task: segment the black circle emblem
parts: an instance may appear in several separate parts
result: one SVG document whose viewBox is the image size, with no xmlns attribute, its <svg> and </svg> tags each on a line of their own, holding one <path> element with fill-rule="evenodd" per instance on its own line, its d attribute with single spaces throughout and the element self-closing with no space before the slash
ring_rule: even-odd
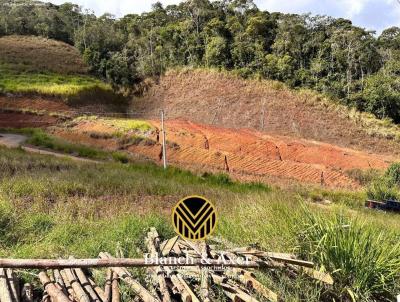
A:
<svg viewBox="0 0 400 302">
<path fill-rule="evenodd" d="M 189 196 L 179 201 L 172 211 L 172 221 L 176 232 L 185 239 L 192 240 L 200 240 L 204 239 L 214 231 L 216 224 L 216 211 L 214 205 L 204 197 L 198 196 Z"/>
</svg>

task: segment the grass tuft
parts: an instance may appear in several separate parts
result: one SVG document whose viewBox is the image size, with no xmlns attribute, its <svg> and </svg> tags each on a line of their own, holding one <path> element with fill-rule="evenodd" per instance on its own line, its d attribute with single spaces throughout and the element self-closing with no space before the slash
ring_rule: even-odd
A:
<svg viewBox="0 0 400 302">
<path fill-rule="evenodd" d="M 302 230 L 298 237 L 299 251 L 301 255 L 314 261 L 333 274 L 335 281 L 334 292 L 337 297 L 346 297 L 350 300 L 365 301 L 391 301 L 395 299 L 395 295 L 400 289 L 399 279 L 400 275 L 400 244 L 394 234 L 387 233 L 355 220 L 348 220 L 340 214 L 331 219 L 321 216 L 311 214 L 307 211 L 300 225 Z"/>
</svg>

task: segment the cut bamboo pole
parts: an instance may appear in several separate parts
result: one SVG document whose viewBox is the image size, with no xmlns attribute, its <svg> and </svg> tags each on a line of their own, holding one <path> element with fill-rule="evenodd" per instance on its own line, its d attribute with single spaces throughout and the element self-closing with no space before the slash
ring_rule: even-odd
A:
<svg viewBox="0 0 400 302">
<path fill-rule="evenodd" d="M 188 262 L 185 257 L 165 257 L 167 258 L 149 259 L 122 258 L 102 259 L 0 259 L 0 267 L 26 269 L 53 269 L 90 268 L 113 267 L 154 267 L 161 264 L 171 266 L 207 266 L 211 267 L 224 265 L 226 267 L 252 268 L 267 267 L 266 262 L 261 260 L 242 262 L 226 261 L 222 261 L 214 259 L 208 259 L 207 262 L 202 262 L 201 259 L 194 259 Z M 291 259 L 290 259 L 295 265 L 301 262 Z"/>
<path fill-rule="evenodd" d="M 66 275 L 67 278 L 75 294 L 75 296 L 79 302 L 90 302 L 90 300 L 88 296 L 79 282 L 74 274 L 73 270 L 71 269 L 65 269 Z"/>
<path fill-rule="evenodd" d="M 329 285 L 333 285 L 334 283 L 334 281 L 331 275 L 327 273 L 315 270 L 311 268 L 307 268 L 293 265 L 288 265 L 288 267 L 299 273 L 303 273 L 315 280 L 320 281 L 324 283 Z"/>
<path fill-rule="evenodd" d="M 277 302 L 278 300 L 278 296 L 276 293 L 269 289 L 257 280 L 256 280 L 251 272 L 245 271 L 244 271 L 242 276 L 241 274 L 241 280 L 242 280 L 247 283 L 250 283 L 250 287 L 252 288 L 259 293 L 269 300 L 273 302 Z"/>
<path fill-rule="evenodd" d="M 210 301 L 209 294 L 209 288 L 210 284 L 209 279 L 210 281 L 209 269 L 207 268 L 202 268 L 201 271 L 200 293 L 201 298 L 203 302 L 208 302 Z M 205 259 L 209 258 L 208 251 L 208 247 L 207 245 L 204 241 L 200 246 L 201 252 L 201 256 L 204 260 Z"/>
<path fill-rule="evenodd" d="M 126 272 L 123 268 L 119 267 L 112 267 L 112 270 L 133 289 L 136 294 L 137 295 L 145 302 L 158 302 L 159 300 L 151 295 L 152 294 L 146 290 L 139 282 L 134 279 L 128 274 Z M 99 255 L 102 259 L 111 260 L 109 255 L 105 253 L 100 253 Z"/>
<path fill-rule="evenodd" d="M 191 297 L 191 301 L 194 302 L 200 302 L 200 301 L 194 293 L 193 291 L 184 279 L 181 274 L 177 273 L 176 274 L 176 275 L 178 279 L 182 284 L 185 288 L 188 293 L 189 293 Z"/>
<path fill-rule="evenodd" d="M 66 270 L 62 270 L 61 269 L 60 274 L 65 285 L 65 287 L 68 293 L 70 299 L 74 301 L 77 300 L 78 300 L 76 295 L 69 280 L 67 275 Z"/>
<path fill-rule="evenodd" d="M 170 253 L 174 246 L 177 242 L 179 238 L 179 236 L 177 236 L 172 238 L 171 238 L 161 245 L 160 250 L 161 248 L 161 255 L 165 257 L 166 256 Z"/>
<path fill-rule="evenodd" d="M 44 287 L 45 290 L 54 302 L 70 302 L 70 301 L 66 295 L 58 288 L 55 285 L 50 279 L 46 273 L 42 271 L 42 272 L 39 273 L 39 278 Z"/>
<path fill-rule="evenodd" d="M 51 298 L 45 291 L 41 301 L 44 302 L 52 302 Z"/>
<path fill-rule="evenodd" d="M 59 270 L 55 269 L 54 271 L 53 269 L 53 274 L 55 282 L 61 288 L 65 295 L 69 296 L 69 294 L 66 286 Z"/>
<path fill-rule="evenodd" d="M 105 295 L 105 302 L 107 302 L 111 301 L 111 293 L 113 273 L 111 269 L 108 269 L 107 272 L 105 286 L 105 291 L 104 289 Z"/>
<path fill-rule="evenodd" d="M 33 289 L 32 284 L 28 283 L 25 283 L 21 291 L 21 300 L 24 302 L 33 302 Z"/>
<path fill-rule="evenodd" d="M 119 289 L 118 278 L 117 274 L 113 273 L 112 276 L 112 280 L 111 293 L 112 291 L 111 298 L 111 302 L 120 302 L 121 298 L 120 297 L 120 293 Z"/>
<path fill-rule="evenodd" d="M 278 300 L 278 296 L 277 294 L 266 287 L 261 283 L 257 280 L 255 278 L 253 274 L 247 270 L 235 268 L 231 268 L 225 273 L 229 274 L 231 272 L 233 273 L 235 277 L 237 277 L 238 281 L 240 282 L 247 287 L 253 288 L 254 290 L 258 292 L 262 295 L 269 300 L 273 302 L 277 302 Z M 229 258 L 227 259 L 234 260 L 237 256 L 234 254 L 229 252 L 225 255 Z"/>
<path fill-rule="evenodd" d="M 77 268 L 75 269 L 74 270 L 75 274 L 77 277 L 81 285 L 89 296 L 90 300 L 94 302 L 102 302 L 100 298 L 97 295 L 97 294 L 92 287 L 88 279 L 82 270 L 82 269 Z"/>
<path fill-rule="evenodd" d="M 4 268 L 0 268 L 0 301 L 4 301 L 11 302 L 12 300 L 12 295 L 8 286 L 7 282 L 7 278 L 6 271 Z"/>
<path fill-rule="evenodd" d="M 166 267 L 165 270 L 167 273 L 172 283 L 173 287 L 173 291 L 179 293 L 183 302 L 193 302 L 192 300 L 192 296 L 190 293 L 182 283 L 179 279 L 176 273 L 171 271 L 169 267 Z"/>
<path fill-rule="evenodd" d="M 313 262 L 296 259 L 292 254 L 275 253 L 265 252 L 250 248 L 234 248 L 236 249 L 232 249 L 229 251 L 237 254 L 253 256 L 264 258 L 271 259 L 275 261 L 284 263 L 289 264 L 299 265 L 300 266 L 312 268 L 314 267 L 314 263 Z"/>
<path fill-rule="evenodd" d="M 19 302 L 20 300 L 19 292 L 20 292 L 18 285 L 18 280 L 16 275 L 14 271 L 10 269 L 7 269 L 6 272 L 7 277 L 11 295 L 13 300 L 11 301 Z"/>
<path fill-rule="evenodd" d="M 96 284 L 92 278 L 88 278 L 89 281 L 94 290 L 100 299 L 104 302 L 106 302 L 106 297 L 105 293 L 102 288 L 101 288 Z"/>
<path fill-rule="evenodd" d="M 151 274 L 156 277 L 155 278 L 158 283 L 163 302 L 170 302 L 171 300 L 167 285 L 165 278 L 165 274 L 163 269 L 161 266 L 157 266 L 155 270 L 155 274 Z M 147 247 L 150 253 L 150 255 L 153 259 L 159 255 L 159 237 L 158 233 L 155 228 L 151 228 L 150 232 L 148 234 L 146 239 Z"/>
<path fill-rule="evenodd" d="M 215 276 L 213 276 L 213 280 L 214 282 L 222 287 L 225 293 L 228 297 L 234 301 L 256 302 L 258 302 L 257 300 L 241 289 L 236 285 L 228 280 L 227 282 L 221 282 L 220 278 L 215 278 Z"/>
</svg>

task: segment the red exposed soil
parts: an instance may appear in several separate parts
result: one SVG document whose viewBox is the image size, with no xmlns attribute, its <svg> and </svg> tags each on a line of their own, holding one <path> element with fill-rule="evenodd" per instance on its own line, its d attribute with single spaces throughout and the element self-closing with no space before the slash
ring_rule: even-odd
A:
<svg viewBox="0 0 400 302">
<path fill-rule="evenodd" d="M 141 113 L 143 118 L 151 119 L 159 115 L 160 108 L 166 109 L 168 119 L 185 119 L 200 123 L 235 128 L 249 128 L 275 135 L 280 135 L 315 140 L 344 147 L 383 154 L 400 154 L 400 143 L 381 137 L 370 135 L 361 123 L 350 119 L 345 112 L 338 112 L 335 106 L 328 108 L 316 96 L 306 95 L 267 82 L 252 80 L 245 80 L 221 73 L 198 70 L 182 71 L 183 72 L 171 71 L 161 78 L 158 84 L 153 86 L 145 93 L 144 97 L 135 99 L 132 105 L 133 109 Z"/>
<path fill-rule="evenodd" d="M 51 112 L 60 112 L 69 111 L 71 108 L 60 100 L 54 100 L 47 98 L 35 97 L 37 98 L 27 97 L 0 97 L 0 108 L 3 109 L 9 108 L 12 109 L 24 109 L 35 110 L 39 111 L 44 110 Z"/>
<path fill-rule="evenodd" d="M 168 161 L 176 165 L 202 171 L 226 171 L 235 178 L 246 180 L 264 180 L 269 177 L 323 185 L 331 187 L 355 188 L 359 186 L 346 175 L 345 171 L 353 169 L 383 169 L 387 167 L 392 158 L 334 146 L 329 144 L 278 136 L 271 136 L 264 133 L 248 129 L 229 129 L 213 126 L 202 125 L 182 120 L 175 120 L 166 122 L 168 145 Z M 118 149 L 118 144 L 113 139 L 94 139 L 89 136 L 90 132 L 104 131 L 106 133 L 113 132 L 108 128 L 100 125 L 94 121 L 84 121 L 70 129 L 56 132 L 67 139 L 98 146 L 109 149 Z M 159 163 L 160 159 L 161 144 L 140 144 L 128 146 L 127 150 L 133 153 L 142 155 Z M 159 122 L 152 121 L 153 125 L 159 129 Z M 156 140 L 156 133 L 152 132 L 151 138 Z"/>
<path fill-rule="evenodd" d="M 29 114 L 15 113 L 0 113 L 0 128 L 13 128 L 36 127 L 44 127 L 49 126 L 55 124 L 58 120 L 57 118 L 49 116 L 42 116 Z"/>
</svg>

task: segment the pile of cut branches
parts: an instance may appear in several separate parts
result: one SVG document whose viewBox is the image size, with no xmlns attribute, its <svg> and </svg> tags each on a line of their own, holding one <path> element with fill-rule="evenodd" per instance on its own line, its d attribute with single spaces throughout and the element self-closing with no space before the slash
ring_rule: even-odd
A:
<svg viewBox="0 0 400 302">
<path fill-rule="evenodd" d="M 329 274 L 315 270 L 314 263 L 297 259 L 292 254 L 273 253 L 265 252 L 252 247 L 240 248 L 233 248 L 228 242 L 215 238 L 210 239 L 212 243 L 187 241 L 177 236 L 162 242 L 156 229 L 151 228 L 146 237 L 145 242 L 148 252 L 143 259 L 115 258 L 109 253 L 101 252 L 98 259 L 75 259 L 71 257 L 67 260 L 16 260 L 0 259 L 0 266 L 13 264 L 13 268 L 46 268 L 51 270 L 43 269 L 38 276 L 43 288 L 42 301 L 57 302 L 67 302 L 71 301 L 84 302 L 117 302 L 121 301 L 120 281 L 129 287 L 132 294 L 130 301 L 159 302 L 206 302 L 220 300 L 221 295 L 234 302 L 255 302 L 259 300 L 274 301 L 280 300 L 277 294 L 255 278 L 254 269 L 260 269 L 274 271 L 283 271 L 294 279 L 301 274 L 320 282 L 330 285 L 334 282 Z M 14 273 L 11 269 L 0 269 L 0 302 L 6 302 L 33 301 L 32 286 L 26 284 L 22 290 L 18 289 L 19 285 Z M 92 270 L 97 267 L 108 267 L 104 287 L 97 285 Z M 127 267 L 145 267 L 148 273 L 145 281 L 140 281 L 129 271 Z M 225 250 L 216 246 L 231 246 Z"/>
</svg>

